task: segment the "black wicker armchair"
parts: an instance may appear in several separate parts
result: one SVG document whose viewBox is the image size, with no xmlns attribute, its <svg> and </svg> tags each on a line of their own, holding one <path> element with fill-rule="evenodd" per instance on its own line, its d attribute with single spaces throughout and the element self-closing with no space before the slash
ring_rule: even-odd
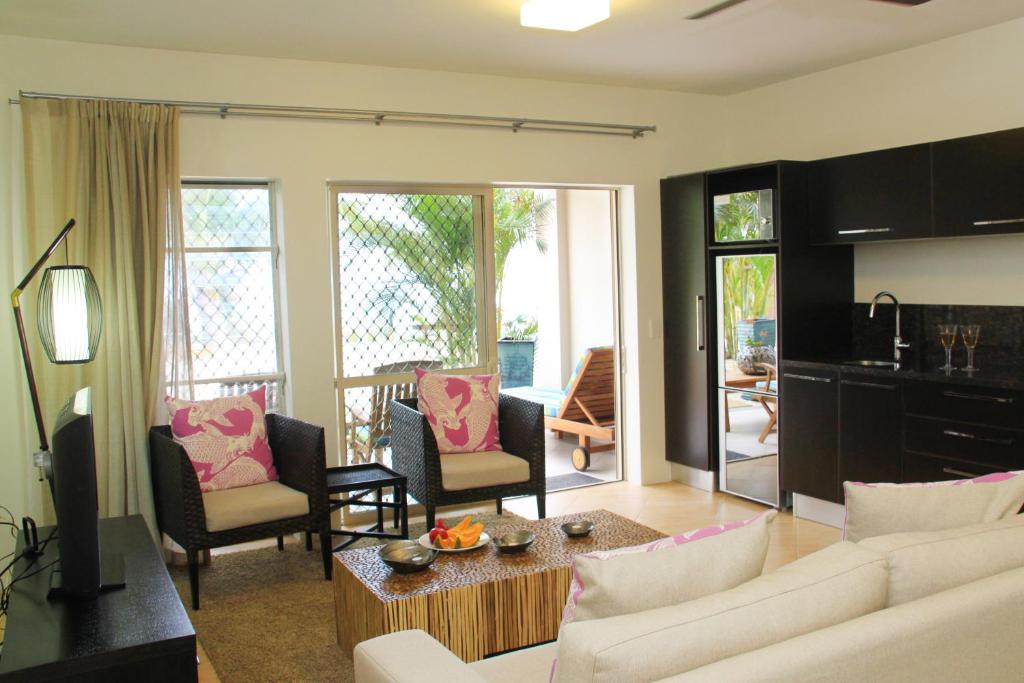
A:
<svg viewBox="0 0 1024 683">
<path fill-rule="evenodd" d="M 539 519 L 545 517 L 545 450 L 543 409 L 541 405 L 502 393 L 499 398 L 499 433 L 504 452 L 526 462 L 528 466 L 528 478 L 515 477 L 518 481 L 474 488 L 445 489 L 441 458 L 458 458 L 462 455 L 440 456 L 435 437 L 425 416 L 417 410 L 417 398 L 399 399 L 392 402 L 392 456 L 394 469 L 407 477 L 409 493 L 425 506 L 428 528 L 434 527 L 436 507 L 495 499 L 498 513 L 502 512 L 502 498 L 535 494 Z M 523 472 L 526 468 L 520 464 L 515 470 Z"/>
<path fill-rule="evenodd" d="M 295 492 L 305 493 L 308 498 L 308 513 L 244 526 L 209 530 L 207 512 L 194 468 L 184 449 L 173 440 L 169 426 L 152 427 L 149 437 L 152 479 L 157 519 L 160 530 L 185 549 L 188 561 L 193 610 L 199 608 L 199 553 L 203 550 L 273 537 L 278 538 L 278 548 L 283 549 L 283 535 L 300 532 L 306 533 L 306 549 L 311 551 L 311 534 L 319 534 L 325 578 L 331 579 L 331 538 L 325 474 L 325 438 L 323 428 L 278 414 L 268 414 L 266 418 L 268 438 L 280 484 Z M 219 491 L 204 495 L 218 495 Z"/>
</svg>

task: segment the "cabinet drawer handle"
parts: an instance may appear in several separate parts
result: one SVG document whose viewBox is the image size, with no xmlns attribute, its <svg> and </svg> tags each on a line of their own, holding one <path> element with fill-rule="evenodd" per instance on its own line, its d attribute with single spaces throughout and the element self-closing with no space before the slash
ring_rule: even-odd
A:
<svg viewBox="0 0 1024 683">
<path fill-rule="evenodd" d="M 949 467 L 943 467 L 942 470 L 943 473 L 964 478 L 968 478 L 973 479 L 982 476 L 982 475 L 972 473 Z"/>
<path fill-rule="evenodd" d="M 980 401 L 993 402 L 1004 404 L 1010 404 L 1014 403 L 1014 399 L 1009 397 L 1003 397 L 969 394 L 948 390 L 943 392 L 944 397 L 955 398 Z"/>
<path fill-rule="evenodd" d="M 788 378 L 809 381 L 827 383 L 832 383 L 832 378 L 819 377 L 807 375 L 800 374 L 786 373 L 783 377 Z"/>
<path fill-rule="evenodd" d="M 841 380 L 841 384 L 845 385 L 886 390 L 890 391 L 895 390 L 896 386 L 891 384 L 884 384 L 849 380 Z"/>
<path fill-rule="evenodd" d="M 1003 225 L 1024 223 L 1024 218 L 1014 218 L 1010 219 L 980 220 L 972 222 L 974 226 L 982 226 Z"/>
<path fill-rule="evenodd" d="M 882 233 L 887 233 L 892 232 L 892 228 L 872 228 L 868 229 L 857 229 L 837 230 L 837 235 L 852 235 L 859 234 Z"/>
<path fill-rule="evenodd" d="M 979 437 L 974 434 L 947 429 L 942 431 L 945 436 L 974 440 L 1001 445 L 1010 446 L 1014 444 L 1014 438 L 1008 438 L 1004 439 L 988 437 Z"/>
</svg>

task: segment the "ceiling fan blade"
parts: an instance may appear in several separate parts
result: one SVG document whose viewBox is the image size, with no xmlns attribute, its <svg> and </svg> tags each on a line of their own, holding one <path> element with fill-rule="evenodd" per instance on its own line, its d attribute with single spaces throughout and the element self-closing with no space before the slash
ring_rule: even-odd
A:
<svg viewBox="0 0 1024 683">
<path fill-rule="evenodd" d="M 906 5 L 911 6 L 923 4 L 931 0 L 875 0 L 882 2 L 888 2 L 894 4 Z"/>
</svg>

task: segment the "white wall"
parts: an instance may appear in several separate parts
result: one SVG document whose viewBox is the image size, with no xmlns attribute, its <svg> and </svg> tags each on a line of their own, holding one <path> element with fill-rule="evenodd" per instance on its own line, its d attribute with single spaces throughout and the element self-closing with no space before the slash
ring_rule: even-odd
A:
<svg viewBox="0 0 1024 683">
<path fill-rule="evenodd" d="M 19 89 L 91 95 L 394 109 L 658 124 L 660 131 L 643 139 L 441 128 L 185 116 L 182 122 L 182 171 L 185 176 L 267 178 L 278 182 L 282 223 L 289 404 L 297 416 L 328 426 L 330 443 L 336 443 L 332 315 L 325 183 L 330 180 L 414 181 L 459 183 L 522 182 L 542 184 L 592 183 L 623 186 L 622 260 L 626 297 L 623 302 L 629 374 L 625 387 L 627 473 L 632 481 L 664 481 L 670 472 L 663 458 L 661 391 L 661 339 L 637 335 L 641 321 L 660 317 L 660 285 L 658 181 L 664 174 L 713 166 L 719 151 L 708 129 L 718 121 L 718 98 L 651 91 L 470 75 L 105 46 L 0 36 L 0 96 L 15 97 Z M 9 315 L 0 327 L 0 384 L 7 409 L 0 412 L 9 446 L 0 479 L 0 500 L 20 514 L 33 509 L 40 492 L 28 467 L 25 401 Z M 13 152 L 20 139 L 19 110 L 0 103 L 0 247 L 0 283 L 14 283 L 29 259 L 15 245 L 21 220 L 11 204 L 22 172 Z"/>
<path fill-rule="evenodd" d="M 567 244 L 566 266 L 568 277 L 566 294 L 568 298 L 568 363 L 563 366 L 562 383 L 567 382 L 573 368 L 585 349 L 596 346 L 611 345 L 615 343 L 614 314 L 614 276 L 610 193 L 602 190 L 568 190 L 558 194 L 564 206 L 564 228 Z"/>
<path fill-rule="evenodd" d="M 841 67 L 729 97 L 730 134 L 725 139 L 730 164 L 782 158 L 804 160 L 944 139 L 1024 126 L 1024 18 L 911 49 Z M 1024 236 L 1012 236 L 855 246 L 855 296 L 863 302 L 882 289 L 893 290 L 903 302 L 926 303 L 1024 305 Z"/>
</svg>

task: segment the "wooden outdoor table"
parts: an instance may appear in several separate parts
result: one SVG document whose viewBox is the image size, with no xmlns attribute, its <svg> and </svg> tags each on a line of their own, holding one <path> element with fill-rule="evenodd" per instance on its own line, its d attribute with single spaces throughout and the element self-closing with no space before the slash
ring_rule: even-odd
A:
<svg viewBox="0 0 1024 683">
<path fill-rule="evenodd" d="M 429 569 L 413 574 L 395 574 L 378 558 L 379 546 L 335 552 L 333 579 L 338 643 L 350 652 L 358 643 L 377 636 L 406 629 L 424 629 L 466 662 L 507 651 L 556 639 L 571 580 L 570 564 L 576 554 L 642 544 L 662 538 L 666 535 L 603 509 L 537 521 L 515 518 L 486 528 L 492 538 L 513 530 L 526 528 L 537 534 L 534 544 L 521 555 L 501 555 L 490 545 L 464 553 L 442 554 Z M 568 539 L 559 528 L 563 523 L 587 518 L 595 523 L 594 532 L 582 539 Z"/>
</svg>

